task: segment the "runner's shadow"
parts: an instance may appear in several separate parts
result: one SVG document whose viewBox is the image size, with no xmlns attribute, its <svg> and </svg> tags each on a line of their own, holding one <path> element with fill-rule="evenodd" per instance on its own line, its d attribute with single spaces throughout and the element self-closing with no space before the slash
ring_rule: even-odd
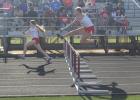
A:
<svg viewBox="0 0 140 100">
<path fill-rule="evenodd" d="M 49 64 L 44 64 L 37 67 L 38 68 L 31 67 L 25 64 L 23 64 L 19 66 L 24 66 L 25 68 L 30 69 L 27 73 L 28 74 L 32 73 L 30 72 L 34 72 L 38 73 L 39 76 L 45 76 L 45 75 L 50 73 L 54 73 L 56 69 L 48 70 L 50 71 L 45 71 L 45 66 Z"/>
<path fill-rule="evenodd" d="M 127 98 L 127 94 L 123 89 L 116 87 L 119 85 L 117 83 L 113 82 L 111 84 L 107 85 L 103 85 L 99 86 L 100 89 L 107 90 L 111 91 L 111 98 L 107 100 L 126 100 Z M 105 99 L 104 97 L 100 97 L 100 98 Z M 106 99 L 107 99 L 107 98 L 106 97 Z"/>
</svg>

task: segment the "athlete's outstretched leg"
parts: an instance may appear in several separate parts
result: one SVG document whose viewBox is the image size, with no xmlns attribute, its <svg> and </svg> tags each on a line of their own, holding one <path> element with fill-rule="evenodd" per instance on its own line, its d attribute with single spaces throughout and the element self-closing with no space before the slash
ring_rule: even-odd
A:
<svg viewBox="0 0 140 100">
<path fill-rule="evenodd" d="M 41 48 L 40 44 L 35 44 L 35 46 L 39 52 L 41 52 L 45 57 L 49 58 L 49 55 Z"/>
</svg>

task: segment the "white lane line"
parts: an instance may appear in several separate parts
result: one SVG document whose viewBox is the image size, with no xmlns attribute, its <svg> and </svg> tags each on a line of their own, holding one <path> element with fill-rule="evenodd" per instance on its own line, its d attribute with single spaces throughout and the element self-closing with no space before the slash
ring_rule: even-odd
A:
<svg viewBox="0 0 140 100">
<path fill-rule="evenodd" d="M 24 73 L 0 73 L 0 75 L 35 75 L 39 72 L 32 72 L 28 74 L 26 72 Z M 70 75 L 68 73 L 70 72 L 53 72 L 55 73 L 52 72 L 52 74 L 55 74 L 53 75 L 60 74 L 65 74 Z M 50 73 L 48 73 L 46 72 L 46 74 L 51 74 L 51 71 Z"/>
<path fill-rule="evenodd" d="M 101 62 L 94 62 L 96 63 L 92 62 L 88 62 L 87 64 L 91 64 L 96 65 L 96 64 L 100 65 L 107 64 L 107 65 L 114 64 L 124 64 L 122 65 L 131 64 L 140 64 L 140 61 L 133 62 L 135 61 L 129 62 L 131 61 L 123 62 L 118 62 L 120 61 L 116 62 L 118 61 L 112 62 L 105 62 L 99 61 Z"/>
<path fill-rule="evenodd" d="M 18 78 L 14 79 L 10 78 L 12 79 L 0 79 L 0 81 L 5 81 L 3 80 L 11 81 L 15 81 L 18 80 L 16 81 L 23 80 L 72 80 L 72 78 Z"/>
<path fill-rule="evenodd" d="M 97 77 L 100 79 L 113 79 L 111 78 L 116 79 L 129 79 L 136 78 L 140 78 L 140 76 L 135 76 L 133 77 L 130 76 L 126 77 Z"/>
<path fill-rule="evenodd" d="M 91 68 L 100 69 L 116 69 L 120 68 L 118 69 L 123 68 L 131 68 L 135 69 L 136 68 L 140 68 L 140 66 L 132 66 L 134 67 L 130 66 L 122 66 L 124 67 L 120 66 L 117 66 L 113 67 L 115 66 L 111 67 L 106 67 L 102 66 L 104 67 L 96 66 L 91 67 L 93 66 L 89 67 Z"/>
<path fill-rule="evenodd" d="M 0 88 L 21 88 L 34 87 L 70 87 L 70 85 L 28 85 L 22 86 L 24 85 L 20 86 L 22 85 L 17 86 L 19 85 L 15 86 L 11 86 L 9 85 L 5 86 L 7 85 L 3 86 L 1 84 Z"/>
<path fill-rule="evenodd" d="M 48 93 L 44 94 L 38 94 L 40 93 L 36 94 L 30 94 L 32 95 L 28 94 L 23 95 L 19 94 L 21 95 L 13 95 L 15 94 L 11 95 L 13 94 L 9 95 L 11 94 L 7 95 L 0 95 L 0 97 L 23 97 L 28 96 L 32 97 L 37 96 L 57 96 L 55 97 L 62 96 L 79 96 L 77 92 L 75 91 L 74 91 L 70 93 L 61 94 L 63 93 L 58 94 L 57 92 L 57 94 L 51 93 L 53 94 Z M 74 92 L 75 92 L 75 93 L 74 94 Z"/>
<path fill-rule="evenodd" d="M 126 84 L 117 84 L 120 86 L 132 85 L 136 86 L 134 85 L 140 85 L 140 83 L 128 83 Z"/>
<path fill-rule="evenodd" d="M 96 71 L 93 73 L 140 73 L 140 71 Z"/>
</svg>

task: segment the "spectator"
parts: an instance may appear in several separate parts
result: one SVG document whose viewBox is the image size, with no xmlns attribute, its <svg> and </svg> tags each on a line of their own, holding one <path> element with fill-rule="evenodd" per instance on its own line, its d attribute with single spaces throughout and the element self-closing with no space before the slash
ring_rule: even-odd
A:
<svg viewBox="0 0 140 100">
<path fill-rule="evenodd" d="M 13 6 L 11 2 L 9 1 L 11 0 L 6 0 L 3 4 L 4 12 L 8 14 L 8 16 L 12 16 Z"/>
<path fill-rule="evenodd" d="M 78 0 L 78 6 L 81 7 L 85 7 L 85 4 L 83 0 Z"/>
<path fill-rule="evenodd" d="M 101 19 L 104 26 L 107 26 L 109 21 L 109 16 L 108 12 L 105 7 L 104 7 L 102 11 L 100 13 Z"/>
<path fill-rule="evenodd" d="M 28 7 L 26 1 L 24 1 L 20 4 L 20 8 L 23 12 L 23 15 L 26 16 L 28 9 Z"/>
<path fill-rule="evenodd" d="M 72 0 L 63 0 L 63 3 L 66 8 L 72 8 L 73 4 Z"/>
<path fill-rule="evenodd" d="M 64 7 L 65 7 L 68 13 L 68 15 L 70 15 L 71 16 L 73 12 L 72 13 L 73 1 L 71 0 L 63 0 Z"/>
<path fill-rule="evenodd" d="M 19 7 L 17 6 L 21 5 L 21 0 L 13 0 L 13 3 L 15 7 Z"/>
<path fill-rule="evenodd" d="M 119 3 L 118 4 L 116 10 L 120 10 L 120 13 L 123 15 L 125 15 L 125 10 L 123 6 Z"/>
<path fill-rule="evenodd" d="M 91 0 L 92 5 L 95 7 L 96 5 L 96 0 Z"/>
<path fill-rule="evenodd" d="M 46 1 L 46 2 L 50 10 L 51 9 L 52 11 L 52 5 L 51 7 L 52 1 L 53 0 L 50 0 Z"/>
<path fill-rule="evenodd" d="M 122 32 L 123 34 L 127 34 L 127 31 L 129 23 L 127 17 L 128 16 L 124 16 L 124 20 L 122 22 Z"/>
<path fill-rule="evenodd" d="M 3 4 L 5 0 L 0 0 L 0 6 L 2 9 L 3 5 Z"/>
<path fill-rule="evenodd" d="M 27 13 L 27 17 L 31 17 L 28 19 L 32 20 L 30 19 L 38 20 L 35 18 L 31 18 L 34 17 L 38 17 L 38 13 L 34 10 L 34 7 L 31 7 L 29 12 Z"/>
<path fill-rule="evenodd" d="M 109 16 L 110 16 L 113 9 L 113 7 L 112 3 L 108 2 L 106 8 L 106 9 L 108 12 Z"/>
<path fill-rule="evenodd" d="M 54 19 L 53 18 L 53 11 L 49 8 L 43 12 L 44 21 L 43 24 L 44 26 L 48 25 L 46 26 L 51 26 L 51 22 L 52 23 Z"/>
<path fill-rule="evenodd" d="M 56 13 L 60 8 L 62 5 L 60 2 L 61 1 L 55 0 L 52 2 L 51 3 L 51 7 L 54 13 L 55 12 Z"/>
<path fill-rule="evenodd" d="M 56 26 L 62 26 L 62 27 L 66 25 L 68 22 L 68 16 L 67 15 L 64 7 L 61 7 L 57 14 L 58 19 L 57 20 Z M 57 29 L 58 29 L 58 28 L 57 27 Z"/>
<path fill-rule="evenodd" d="M 117 4 L 119 0 L 112 0 L 113 3 Z"/>
<path fill-rule="evenodd" d="M 115 8 L 113 8 L 111 15 L 111 17 L 113 25 L 117 25 L 116 24 L 117 17 L 116 19 L 117 16 L 117 13 Z"/>
<path fill-rule="evenodd" d="M 91 3 L 92 2 L 87 2 L 89 3 L 85 6 L 85 10 L 87 14 L 88 12 L 88 16 L 92 18 L 93 16 L 94 18 L 94 14 L 96 13 L 96 11 L 94 7 Z"/>
<path fill-rule="evenodd" d="M 122 21 L 123 21 L 124 16 L 121 12 L 120 10 L 115 10 L 117 11 L 116 16 L 116 21 L 117 31 L 120 32 L 121 32 Z"/>
<path fill-rule="evenodd" d="M 18 7 L 17 6 L 14 10 L 14 16 L 17 17 L 23 17 L 23 11 Z"/>
</svg>

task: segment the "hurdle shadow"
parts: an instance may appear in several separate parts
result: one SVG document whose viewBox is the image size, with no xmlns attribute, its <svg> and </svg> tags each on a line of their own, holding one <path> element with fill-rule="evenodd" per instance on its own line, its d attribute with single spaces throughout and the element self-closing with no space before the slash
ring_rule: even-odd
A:
<svg viewBox="0 0 140 100">
<path fill-rule="evenodd" d="M 49 64 L 44 64 L 37 67 L 38 68 L 31 67 L 25 64 L 20 65 L 18 66 L 23 66 L 28 69 L 30 70 L 26 73 L 29 74 L 32 72 L 34 72 L 38 73 L 39 76 L 45 76 L 47 74 L 51 73 L 55 73 L 55 70 L 57 69 L 53 69 L 51 70 L 45 71 L 45 66 Z"/>
<path fill-rule="evenodd" d="M 100 84 L 99 89 L 107 90 L 111 91 L 111 97 L 112 98 L 108 99 L 108 97 L 97 97 L 99 98 L 110 100 L 126 100 L 127 99 L 127 95 L 126 91 L 125 91 L 122 89 L 117 87 L 118 85 L 118 83 L 114 82 L 110 83 L 112 84 L 106 85 L 101 85 Z"/>
</svg>

